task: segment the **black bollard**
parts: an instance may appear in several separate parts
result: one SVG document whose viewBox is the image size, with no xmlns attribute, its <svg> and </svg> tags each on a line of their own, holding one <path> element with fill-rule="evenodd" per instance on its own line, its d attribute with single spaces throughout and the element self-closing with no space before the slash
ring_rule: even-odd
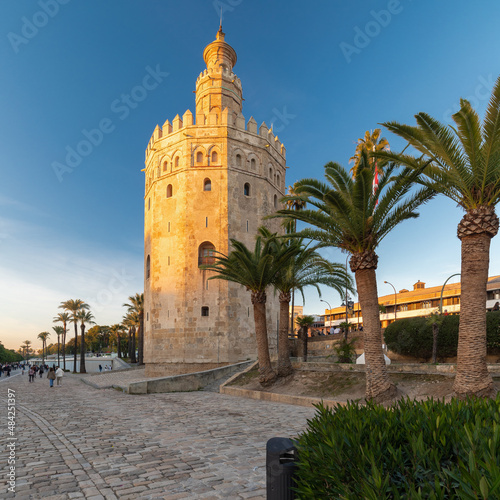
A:
<svg viewBox="0 0 500 500">
<path fill-rule="evenodd" d="M 295 484 L 293 475 L 296 469 L 296 449 L 291 439 L 276 437 L 271 439 L 267 442 L 266 451 L 266 473 L 267 495 L 267 500 L 291 500 L 295 499 L 295 494 L 291 489 Z"/>
</svg>

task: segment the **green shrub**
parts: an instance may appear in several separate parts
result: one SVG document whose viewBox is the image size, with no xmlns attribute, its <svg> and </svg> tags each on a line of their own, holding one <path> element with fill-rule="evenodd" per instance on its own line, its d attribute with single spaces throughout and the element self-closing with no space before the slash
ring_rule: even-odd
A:
<svg viewBox="0 0 500 500">
<path fill-rule="evenodd" d="M 401 319 L 392 323 L 385 329 L 384 336 L 388 349 L 399 354 L 429 359 L 432 354 L 432 327 L 426 318 L 418 317 Z M 437 354 L 439 358 L 453 357 L 457 355 L 459 322 L 459 315 L 442 316 L 438 336 Z M 500 354 L 500 311 L 494 311 L 486 313 L 487 338 L 487 350 L 489 354 Z"/>
<path fill-rule="evenodd" d="M 298 458 L 296 478 L 298 499 L 373 499 L 500 499 L 500 396 L 495 400 L 476 399 L 464 401 L 454 400 L 450 403 L 430 400 L 422 402 L 402 400 L 389 409 L 372 403 L 362 407 L 356 403 L 329 408 L 319 404 L 314 418 L 308 421 L 308 429 L 297 439 Z"/>
<path fill-rule="evenodd" d="M 356 357 L 355 343 L 358 338 L 352 338 L 349 342 L 343 338 L 334 348 L 337 358 L 337 363 L 352 363 L 355 361 Z"/>
</svg>

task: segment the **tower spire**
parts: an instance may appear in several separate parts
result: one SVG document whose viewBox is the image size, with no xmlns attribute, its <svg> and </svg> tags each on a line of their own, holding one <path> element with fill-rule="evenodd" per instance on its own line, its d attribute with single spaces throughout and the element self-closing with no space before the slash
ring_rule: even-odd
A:
<svg viewBox="0 0 500 500">
<path fill-rule="evenodd" d="M 222 7 L 221 5 L 220 18 L 220 22 L 219 31 L 222 31 Z"/>
</svg>

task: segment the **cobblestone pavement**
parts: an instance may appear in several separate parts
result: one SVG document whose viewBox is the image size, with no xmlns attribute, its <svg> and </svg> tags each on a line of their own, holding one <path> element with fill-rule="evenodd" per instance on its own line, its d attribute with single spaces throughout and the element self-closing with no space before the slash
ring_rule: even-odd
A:
<svg viewBox="0 0 500 500">
<path fill-rule="evenodd" d="M 277 436 L 292 437 L 305 428 L 306 419 L 313 416 L 315 409 L 251 400 L 207 392 L 137 395 L 130 395 L 114 389 L 95 389 L 81 382 L 78 376 L 65 376 L 61 387 L 50 388 L 46 377 L 29 384 L 27 376 L 15 375 L 7 379 L 0 379 L 2 438 L 0 498 L 60 500 L 78 498 L 94 500 L 117 499 L 265 499 L 265 446 L 268 439 Z M 10 441 L 7 426 L 7 389 L 15 390 L 16 418 L 15 441 Z M 7 492 L 7 461 L 10 453 L 4 444 L 15 442 L 16 492 Z M 120 376 L 116 372 L 107 376 Z"/>
</svg>

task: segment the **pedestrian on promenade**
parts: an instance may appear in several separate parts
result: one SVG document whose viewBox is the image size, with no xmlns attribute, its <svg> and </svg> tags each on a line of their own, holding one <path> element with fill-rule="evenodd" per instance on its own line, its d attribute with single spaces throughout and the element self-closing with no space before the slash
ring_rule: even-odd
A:
<svg viewBox="0 0 500 500">
<path fill-rule="evenodd" d="M 35 372 L 33 366 L 30 366 L 29 372 L 28 373 L 29 377 L 29 381 L 30 383 L 34 381 Z"/>
<path fill-rule="evenodd" d="M 54 381 L 56 378 L 56 374 L 53 368 L 50 368 L 48 373 L 47 376 L 48 380 L 49 379 L 51 389 L 53 387 Z"/>
<path fill-rule="evenodd" d="M 56 377 L 57 386 L 60 386 L 62 381 L 62 378 L 64 373 L 61 367 L 57 367 L 57 369 L 55 373 Z"/>
<path fill-rule="evenodd" d="M 102 368 L 103 370 L 101 363 L 99 366 L 99 371 L 102 372 Z"/>
<path fill-rule="evenodd" d="M 44 372 L 43 365 L 42 365 L 39 370 L 39 376 L 41 379 Z"/>
</svg>

